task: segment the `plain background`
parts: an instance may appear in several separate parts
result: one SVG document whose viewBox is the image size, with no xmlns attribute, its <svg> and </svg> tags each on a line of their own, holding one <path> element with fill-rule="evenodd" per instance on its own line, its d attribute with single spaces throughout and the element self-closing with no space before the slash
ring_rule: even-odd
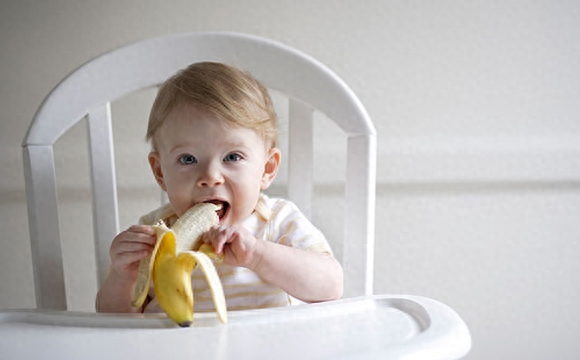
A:
<svg viewBox="0 0 580 360">
<path fill-rule="evenodd" d="M 0 234 L 0 309 L 35 307 L 20 143 L 33 116 L 45 96 L 65 75 L 95 56 L 131 42 L 165 34 L 199 31 L 236 31 L 268 37 L 302 50 L 325 63 L 349 84 L 367 108 L 378 130 L 378 161 L 375 293 L 403 293 L 434 297 L 455 309 L 470 326 L 474 346 L 467 359 L 576 359 L 580 354 L 579 333 L 580 263 L 580 2 L 572 0 L 517 1 L 513 0 L 400 1 L 194 0 L 143 1 L 1 0 L 0 5 Z M 75 310 L 92 311 L 95 281 L 80 274 L 95 269 L 90 246 L 91 223 L 84 214 L 90 210 L 83 125 L 78 125 L 57 144 L 63 231 L 67 234 L 64 239 L 65 267 L 73 274 L 67 278 L 68 297 Z M 115 103 L 112 111 L 125 121 L 115 123 L 121 213 L 121 227 L 126 227 L 155 205 L 159 198 L 146 164 L 145 124 L 152 93 L 142 93 Z M 342 220 L 340 200 L 336 200 L 342 186 L 338 173 L 343 167 L 340 134 L 321 118 L 317 128 L 317 152 L 323 156 L 317 167 L 315 222 L 332 238 Z"/>
</svg>

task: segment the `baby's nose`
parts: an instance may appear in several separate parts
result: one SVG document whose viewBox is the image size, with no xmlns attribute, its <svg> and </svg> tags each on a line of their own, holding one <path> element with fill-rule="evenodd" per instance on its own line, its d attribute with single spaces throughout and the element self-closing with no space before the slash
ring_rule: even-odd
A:
<svg viewBox="0 0 580 360">
<path fill-rule="evenodd" d="M 224 179 L 220 172 L 214 167 L 208 166 L 202 173 L 198 179 L 197 184 L 200 187 L 211 187 L 223 184 Z"/>
</svg>

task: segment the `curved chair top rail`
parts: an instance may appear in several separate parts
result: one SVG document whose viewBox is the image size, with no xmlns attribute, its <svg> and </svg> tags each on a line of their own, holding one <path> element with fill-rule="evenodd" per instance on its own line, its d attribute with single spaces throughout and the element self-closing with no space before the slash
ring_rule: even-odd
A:
<svg viewBox="0 0 580 360">
<path fill-rule="evenodd" d="M 349 135 L 363 134 L 375 135 L 376 131 L 365 109 L 352 91 L 336 74 L 314 58 L 283 44 L 252 35 L 222 32 L 208 33 L 189 33 L 153 38 L 122 47 L 89 61 L 74 71 L 52 90 L 38 110 L 24 140 L 23 145 L 52 145 L 72 126 L 89 112 L 94 104 L 102 104 L 138 90 L 159 85 L 176 71 L 194 62 L 205 61 L 217 61 L 236 66 L 248 71 L 270 89 L 284 88 L 286 95 L 300 99 L 308 99 L 307 103 L 331 118 Z M 258 49 L 269 54 L 258 59 L 251 55 Z"/>
</svg>

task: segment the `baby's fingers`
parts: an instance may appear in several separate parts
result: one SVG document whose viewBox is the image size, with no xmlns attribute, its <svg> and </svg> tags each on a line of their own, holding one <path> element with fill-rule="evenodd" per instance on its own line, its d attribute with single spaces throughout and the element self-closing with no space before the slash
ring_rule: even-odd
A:
<svg viewBox="0 0 580 360">
<path fill-rule="evenodd" d="M 214 226 L 202 236 L 202 241 L 206 243 L 211 244 L 216 254 L 221 254 L 226 243 L 228 238 L 227 229 L 223 227 L 219 226 Z"/>
<path fill-rule="evenodd" d="M 112 252 L 118 254 L 134 252 L 151 252 L 154 246 L 154 242 L 150 243 L 147 239 L 140 239 L 142 240 L 130 241 L 122 241 L 117 244 Z"/>
<path fill-rule="evenodd" d="M 131 236 L 137 237 L 139 238 L 144 237 L 145 241 L 150 243 L 151 242 L 155 243 L 156 237 L 156 233 L 152 226 L 144 225 L 132 225 L 124 232 Z"/>
<path fill-rule="evenodd" d="M 112 262 L 116 268 L 123 268 L 128 266 L 133 263 L 135 263 L 148 256 L 152 251 L 148 249 L 140 250 L 120 252 L 116 253 L 112 258 Z"/>
<path fill-rule="evenodd" d="M 145 255 L 152 250 L 156 242 L 156 237 L 150 227 L 139 225 L 130 227 L 128 230 L 122 232 L 116 236 L 111 245 L 110 254 L 112 261 L 115 261 L 120 254 L 135 252 L 140 253 L 145 252 Z"/>
</svg>

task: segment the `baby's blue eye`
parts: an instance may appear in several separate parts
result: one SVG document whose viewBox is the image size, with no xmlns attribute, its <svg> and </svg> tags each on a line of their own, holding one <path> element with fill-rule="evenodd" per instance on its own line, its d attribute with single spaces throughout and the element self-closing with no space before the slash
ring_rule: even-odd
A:
<svg viewBox="0 0 580 360">
<path fill-rule="evenodd" d="M 195 156 L 188 154 L 184 154 L 186 155 L 181 155 L 179 158 L 179 162 L 185 165 L 188 165 L 197 163 L 197 158 L 196 160 Z"/>
<path fill-rule="evenodd" d="M 226 155 L 224 159 L 224 161 L 229 162 L 234 162 L 239 161 L 243 158 L 242 157 L 240 154 L 236 153 L 231 153 L 227 155 Z"/>
</svg>

